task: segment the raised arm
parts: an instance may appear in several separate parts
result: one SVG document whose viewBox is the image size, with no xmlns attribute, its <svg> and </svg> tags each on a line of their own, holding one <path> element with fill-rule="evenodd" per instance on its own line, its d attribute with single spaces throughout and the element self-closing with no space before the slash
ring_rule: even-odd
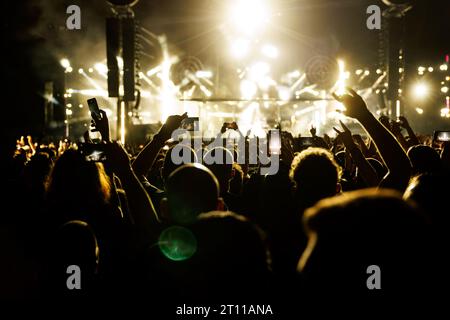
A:
<svg viewBox="0 0 450 320">
<path fill-rule="evenodd" d="M 338 134 L 341 138 L 345 146 L 347 152 L 349 152 L 360 173 L 362 178 L 368 187 L 374 187 L 379 184 L 381 179 L 378 176 L 374 168 L 370 164 L 364 156 L 362 152 L 353 139 L 351 131 L 340 121 L 343 131 L 333 128 Z"/>
<path fill-rule="evenodd" d="M 136 175 L 141 179 L 146 176 L 148 172 L 151 168 L 159 152 L 164 145 L 166 141 L 170 139 L 173 131 L 179 128 L 183 119 L 187 118 L 187 112 L 182 115 L 173 115 L 169 116 L 166 122 L 159 131 L 153 138 L 141 151 L 133 162 L 132 167 Z"/>
<path fill-rule="evenodd" d="M 411 164 L 405 152 L 396 139 L 371 113 L 368 109 L 363 99 L 353 90 L 349 88 L 349 93 L 338 97 L 334 93 L 333 95 L 337 100 L 343 103 L 346 108 L 345 112 L 347 116 L 357 119 L 362 125 L 372 139 L 379 151 L 380 155 L 388 170 L 388 172 L 381 182 L 379 186 L 397 189 L 403 191 L 406 187 L 409 181 L 411 172 Z"/>
<path fill-rule="evenodd" d="M 356 134 L 354 134 L 353 137 L 354 142 L 358 145 L 361 151 L 366 158 L 370 157 L 370 151 L 368 147 L 361 136 L 362 135 Z"/>
<path fill-rule="evenodd" d="M 129 156 L 122 146 L 114 142 L 107 144 L 107 151 L 109 162 L 115 175 L 119 178 L 123 189 L 126 194 L 128 205 L 132 219 L 138 228 L 152 232 L 160 221 L 152 202 L 147 193 L 133 171 L 130 162 Z"/>
<path fill-rule="evenodd" d="M 408 121 L 404 116 L 400 116 L 399 119 L 400 123 L 399 121 L 400 126 L 404 128 L 407 131 L 409 139 L 409 144 L 412 146 L 417 145 L 421 144 L 420 143 L 416 135 L 410 125 Z"/>
<path fill-rule="evenodd" d="M 390 126 L 390 130 L 393 135 L 397 138 L 397 140 L 406 152 L 407 152 L 410 146 L 408 142 L 406 140 L 401 131 L 402 130 L 400 125 L 399 123 L 395 121 L 391 121 Z"/>
</svg>

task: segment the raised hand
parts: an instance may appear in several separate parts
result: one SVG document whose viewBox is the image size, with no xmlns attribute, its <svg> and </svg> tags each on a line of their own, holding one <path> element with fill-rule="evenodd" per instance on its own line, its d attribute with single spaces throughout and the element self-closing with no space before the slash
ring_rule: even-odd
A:
<svg viewBox="0 0 450 320">
<path fill-rule="evenodd" d="M 399 135 L 401 135 L 401 131 L 402 129 L 400 125 L 397 121 L 392 120 L 390 123 L 390 131 L 397 137 Z"/>
<path fill-rule="evenodd" d="M 310 129 L 309 133 L 310 132 L 312 137 L 315 137 L 316 135 L 316 129 L 312 124 Z"/>
<path fill-rule="evenodd" d="M 405 129 L 411 128 L 410 127 L 410 126 L 407 119 L 403 116 L 400 116 L 399 118 L 399 122 L 398 122 L 401 127 Z"/>
<path fill-rule="evenodd" d="M 403 192 L 408 183 L 410 178 L 411 166 L 409 159 L 401 146 L 393 135 L 389 132 L 388 128 L 383 125 L 371 114 L 362 98 L 352 89 L 348 89 L 349 93 L 338 97 L 334 93 L 333 95 L 337 100 L 343 103 L 346 108 L 345 114 L 358 120 L 367 132 L 376 146 L 383 161 L 388 169 L 388 173 L 383 179 L 380 186 L 388 188 L 393 188 Z"/>
<path fill-rule="evenodd" d="M 220 131 L 222 135 L 223 134 L 226 132 L 228 125 L 228 123 L 226 122 L 224 123 L 223 124 Z"/>
<path fill-rule="evenodd" d="M 173 132 L 181 126 L 181 122 L 185 119 L 188 118 L 187 113 L 188 112 L 186 112 L 181 115 L 173 115 L 169 116 L 164 124 L 160 129 L 158 133 L 158 136 L 164 141 L 166 141 L 170 139 Z"/>
<path fill-rule="evenodd" d="M 109 124 L 108 118 L 106 113 L 104 110 L 100 110 L 101 118 L 93 117 L 93 120 L 91 120 L 92 132 L 100 132 L 103 141 L 108 142 L 110 141 Z"/>
<path fill-rule="evenodd" d="M 362 137 L 358 134 L 354 134 L 353 137 L 354 142 L 356 143 L 362 152 L 365 157 L 370 157 L 370 153 L 369 149 L 366 144 Z"/>
<path fill-rule="evenodd" d="M 379 118 L 380 123 L 382 123 L 386 128 L 390 130 L 391 124 L 390 126 L 390 121 L 389 117 L 385 116 L 386 115 L 381 115 Z"/>
<path fill-rule="evenodd" d="M 339 96 L 334 93 L 332 94 L 335 99 L 340 102 L 344 105 L 346 109 L 344 113 L 347 116 L 358 120 L 365 119 L 370 113 L 365 102 L 364 101 L 361 96 L 359 96 L 352 88 L 347 88 L 348 93 Z"/>
<path fill-rule="evenodd" d="M 354 147 L 355 145 L 351 131 L 345 125 L 341 120 L 340 122 L 341 126 L 343 130 L 343 131 L 338 130 L 337 128 L 333 127 L 334 130 L 338 135 L 346 147 L 347 148 Z"/>
<path fill-rule="evenodd" d="M 420 143 L 416 135 L 408 122 L 408 121 L 404 116 L 400 116 L 399 119 L 399 125 L 405 129 L 408 133 L 409 139 L 409 143 L 411 146 L 414 145 L 419 145 Z"/>
<path fill-rule="evenodd" d="M 31 136 L 32 135 L 28 135 L 27 138 L 27 143 L 29 146 L 33 155 L 36 153 L 36 148 Z"/>
</svg>

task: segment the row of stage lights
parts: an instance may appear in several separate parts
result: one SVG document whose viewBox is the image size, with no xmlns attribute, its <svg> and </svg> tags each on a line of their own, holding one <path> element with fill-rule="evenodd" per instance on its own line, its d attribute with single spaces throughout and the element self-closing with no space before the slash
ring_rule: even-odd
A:
<svg viewBox="0 0 450 320">
<path fill-rule="evenodd" d="M 276 85 L 275 81 L 269 77 L 270 69 L 270 65 L 265 62 L 257 62 L 252 65 L 243 69 L 237 69 L 238 74 L 246 74 L 246 77 L 241 76 L 240 90 L 242 99 L 251 99 L 256 95 L 259 89 L 265 90 L 272 85 Z M 412 96 L 419 101 L 423 101 L 433 92 L 432 87 L 427 82 L 420 80 L 413 85 L 411 89 Z M 95 70 L 101 75 L 106 78 L 107 74 L 107 66 L 101 63 L 97 63 L 92 67 L 87 69 L 90 74 Z M 350 71 L 344 71 L 343 61 L 339 61 L 340 67 L 340 75 L 341 87 L 345 87 L 345 82 L 350 76 Z M 289 88 L 279 87 L 278 92 L 280 100 L 289 100 L 292 94 Z M 200 70 L 194 73 L 197 78 L 209 79 L 213 77 L 213 72 L 209 70 Z M 162 69 L 158 66 L 144 73 L 140 72 L 139 77 L 158 75 Z M 450 80 L 450 76 L 446 76 L 445 81 L 441 81 L 440 93 L 447 94 L 449 90 L 448 85 Z M 356 76 L 363 77 L 369 76 L 372 72 L 368 69 L 357 69 L 353 72 Z M 61 64 L 67 73 L 74 71 L 68 59 L 62 59 Z M 448 112 L 448 97 L 446 97 L 446 107 L 441 110 L 442 117 L 450 117 L 450 112 Z M 302 74 L 299 70 L 295 70 L 287 74 L 292 78 L 301 78 Z M 430 66 L 429 68 L 422 67 L 418 67 L 419 75 L 423 75 L 424 71 L 433 72 L 434 68 Z M 448 64 L 441 64 L 438 69 L 444 72 L 448 70 Z M 316 96 L 319 94 L 316 90 L 310 88 L 306 91 Z M 70 89 L 66 92 L 65 97 L 70 97 L 74 90 Z M 93 90 L 81 90 L 81 93 L 94 94 Z M 385 73 L 380 69 L 376 69 L 375 73 L 380 76 Z M 387 89 L 376 89 L 375 93 L 385 92 Z M 417 107 L 416 110 L 419 114 L 423 114 L 423 109 Z M 149 97 L 151 93 L 144 91 L 143 97 Z M 85 74 L 84 68 L 80 68 L 77 73 Z M 107 90 L 101 90 L 104 96 Z M 400 74 L 404 70 L 399 70 Z M 402 93 L 401 88 L 398 93 Z M 82 108 L 81 103 L 78 107 Z M 212 96 L 209 93 L 208 97 Z"/>
</svg>

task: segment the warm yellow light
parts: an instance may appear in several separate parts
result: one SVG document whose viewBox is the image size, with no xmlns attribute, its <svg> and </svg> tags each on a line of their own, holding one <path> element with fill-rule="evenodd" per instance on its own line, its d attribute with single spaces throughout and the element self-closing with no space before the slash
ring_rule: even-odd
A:
<svg viewBox="0 0 450 320">
<path fill-rule="evenodd" d="M 121 101 L 120 123 L 120 140 L 123 146 L 124 144 L 125 146 L 125 133 L 126 135 L 125 128 L 125 105 L 124 101 Z"/>
<path fill-rule="evenodd" d="M 117 62 L 118 64 L 119 70 L 123 70 L 124 63 L 122 57 L 118 56 L 115 58 L 117 58 Z"/>
<path fill-rule="evenodd" d="M 62 67 L 66 69 L 70 67 L 70 61 L 68 59 L 64 58 L 60 60 L 60 63 Z"/>
<path fill-rule="evenodd" d="M 254 81 L 258 81 L 267 75 L 270 71 L 270 65 L 265 62 L 255 62 L 257 63 L 253 64 L 250 70 L 249 75 L 250 79 Z"/>
<path fill-rule="evenodd" d="M 94 67 L 97 71 L 98 72 L 104 74 L 106 74 L 108 70 L 107 66 L 101 63 L 96 63 L 94 66 Z"/>
<path fill-rule="evenodd" d="M 338 79 L 335 85 L 336 91 L 334 92 L 338 95 L 341 95 L 345 93 L 347 91 L 345 90 L 346 84 L 346 80 L 347 78 L 345 70 L 345 64 L 343 60 L 338 60 L 339 74 Z"/>
<path fill-rule="evenodd" d="M 200 70 L 202 71 L 197 71 L 196 73 L 196 77 L 199 78 L 211 78 L 212 76 L 213 75 L 211 71 L 205 70 Z"/>
<path fill-rule="evenodd" d="M 291 96 L 291 92 L 290 92 L 289 88 L 284 87 L 280 87 L 278 90 L 278 94 L 280 99 L 284 101 L 285 101 L 289 100 Z"/>
<path fill-rule="evenodd" d="M 400 100 L 396 100 L 396 116 L 397 118 L 400 117 L 401 113 L 401 107 Z"/>
<path fill-rule="evenodd" d="M 266 45 L 264 45 L 261 50 L 262 54 L 265 55 L 265 56 L 273 59 L 278 57 L 279 52 L 278 50 L 275 46 L 268 44 Z"/>
<path fill-rule="evenodd" d="M 440 65 L 439 69 L 442 71 L 447 71 L 448 67 L 447 64 L 443 64 L 441 65 Z"/>
<path fill-rule="evenodd" d="M 245 79 L 241 81 L 240 88 L 242 98 L 247 99 L 251 99 L 257 92 L 257 87 L 255 83 L 249 80 L 247 80 Z"/>
<path fill-rule="evenodd" d="M 236 30 L 237 31 L 249 35 L 253 34 L 258 31 L 260 31 L 269 20 L 269 14 L 267 6 L 267 1 L 263 0 L 235 0 L 231 7 L 230 14 L 230 21 Z"/>
<path fill-rule="evenodd" d="M 245 39 L 236 39 L 231 45 L 231 54 L 236 58 L 242 58 L 246 56 L 248 54 L 250 46 L 249 41 Z"/>
<path fill-rule="evenodd" d="M 416 98 L 423 98 L 427 96 L 429 92 L 429 87 L 424 83 L 418 83 L 414 86 L 413 91 L 413 93 Z"/>
</svg>

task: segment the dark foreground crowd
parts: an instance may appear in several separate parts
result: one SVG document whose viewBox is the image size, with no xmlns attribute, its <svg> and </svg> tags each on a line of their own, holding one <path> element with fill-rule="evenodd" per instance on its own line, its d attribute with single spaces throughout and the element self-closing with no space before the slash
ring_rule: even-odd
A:
<svg viewBox="0 0 450 320">
<path fill-rule="evenodd" d="M 313 147 L 300 149 L 290 134 L 282 132 L 279 171 L 274 175 L 261 175 L 257 165 L 237 164 L 236 153 L 226 149 L 203 146 L 201 152 L 185 147 L 192 164 L 175 164 L 172 160 L 173 145 L 168 147 L 167 141 L 187 115 L 171 116 L 149 143 L 131 158 L 119 143 L 110 142 L 106 114 L 94 124 L 102 136 L 103 161 L 88 161 L 82 147 L 62 142 L 58 145 L 33 143 L 31 138 L 1 147 L 2 190 L 1 257 L 1 297 L 11 299 L 74 299 L 117 302 L 143 300 L 149 308 L 167 304 L 202 303 L 279 304 L 283 310 L 303 310 L 314 301 L 362 301 L 378 303 L 404 298 L 423 302 L 447 290 L 449 244 L 450 142 L 437 143 L 415 135 L 405 118 L 395 121 L 374 118 L 359 94 L 350 92 L 337 98 L 346 108 L 345 115 L 360 122 L 368 136 L 355 135 L 342 123 L 336 126 L 336 138 L 320 137 L 311 129 Z M 204 165 L 200 156 L 220 152 L 229 160 L 226 164 Z M 77 266 L 81 272 L 78 284 L 74 269 L 69 266 Z"/>
</svg>

